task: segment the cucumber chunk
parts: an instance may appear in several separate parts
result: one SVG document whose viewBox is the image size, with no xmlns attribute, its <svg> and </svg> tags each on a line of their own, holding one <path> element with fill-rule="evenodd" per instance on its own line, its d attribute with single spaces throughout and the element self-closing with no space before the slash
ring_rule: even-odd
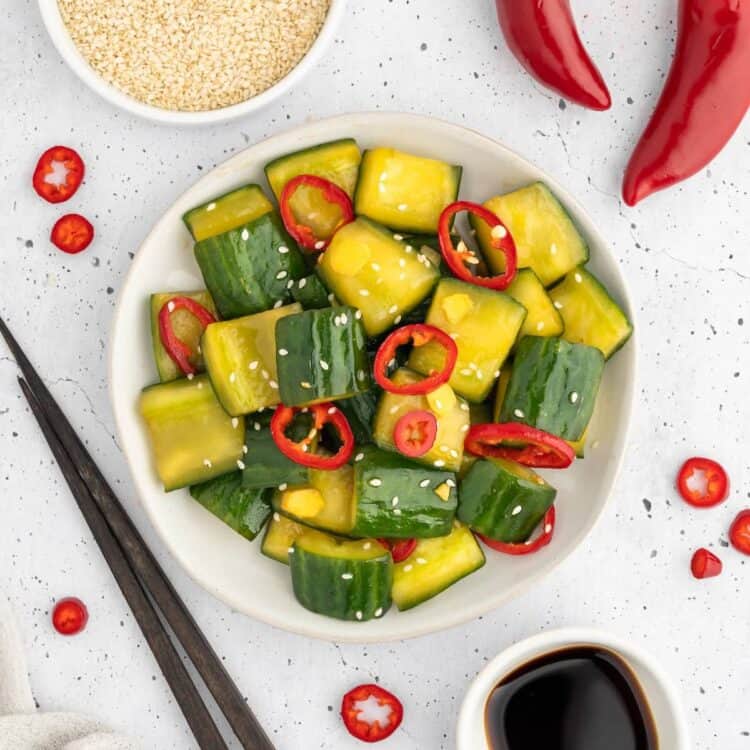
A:
<svg viewBox="0 0 750 750">
<path fill-rule="evenodd" d="M 572 344 L 562 339 L 526 336 L 520 342 L 500 414 L 500 422 L 521 422 L 569 440 L 578 441 L 583 435 L 593 412 L 604 366 L 604 357 L 598 349 L 581 344 Z"/>
<path fill-rule="evenodd" d="M 493 406 L 492 417 L 492 421 L 498 423 L 502 421 L 501 416 L 502 406 L 510 379 L 513 367 L 512 362 L 508 361 L 503 366 L 497 381 Z"/>
<path fill-rule="evenodd" d="M 402 611 L 409 609 L 437 595 L 459 580 L 481 568 L 485 562 L 484 554 L 469 528 L 456 521 L 449 535 L 430 539 L 419 539 L 415 550 L 405 561 L 394 565 L 392 596 L 397 608 Z"/>
<path fill-rule="evenodd" d="M 228 319 L 259 312 L 270 309 L 280 302 L 290 301 L 289 283 L 306 275 L 305 262 L 296 244 L 286 231 L 277 213 L 266 213 L 257 219 L 222 234 L 204 239 L 195 244 L 194 254 L 208 288 L 222 317 Z"/>
<path fill-rule="evenodd" d="M 364 621 L 382 616 L 390 608 L 393 565 L 390 553 L 374 539 L 358 540 L 344 540 L 313 530 L 307 530 L 297 537 L 289 555 L 289 559 L 295 596 L 301 605 L 311 611 L 338 619 Z"/>
<path fill-rule="evenodd" d="M 477 460 L 460 483 L 459 495 L 458 518 L 473 529 L 494 540 L 509 543 L 519 543 L 527 540 L 555 500 L 556 490 L 534 471 L 517 463 L 497 458 Z"/>
<path fill-rule="evenodd" d="M 481 402 L 486 399 L 501 368 L 515 341 L 526 315 L 526 309 L 507 294 L 453 279 L 444 278 L 439 282 L 425 322 L 443 330 L 453 337 L 458 349 L 458 359 L 449 383 L 458 394 L 473 402 Z M 408 367 L 424 374 L 441 370 L 444 358 L 443 348 L 433 342 L 412 350 Z"/>
<path fill-rule="evenodd" d="M 462 168 L 440 161 L 401 152 L 391 148 L 376 148 L 364 152 L 355 197 L 355 212 L 395 230 L 417 234 L 437 234 L 439 216 L 445 207 L 456 200 L 460 184 Z"/>
<path fill-rule="evenodd" d="M 453 473 L 440 468 L 427 468 L 414 463 L 397 454 L 381 450 L 372 445 L 361 450 L 361 458 L 354 463 L 354 493 L 355 515 L 354 525 L 350 532 L 351 536 L 368 536 L 394 538 L 429 537 L 449 534 L 455 514 L 457 503 L 456 479 Z"/>
<path fill-rule="evenodd" d="M 595 276 L 583 268 L 578 268 L 569 274 L 556 286 L 550 290 L 550 295 L 565 324 L 564 338 L 569 341 L 597 347 L 608 360 L 631 336 L 633 328 L 623 311 L 612 298 L 604 286 L 597 280 Z"/>
<path fill-rule="evenodd" d="M 186 297 L 194 300 L 210 311 L 217 317 L 217 313 L 210 294 L 206 290 L 193 292 L 169 292 L 152 294 L 150 298 L 150 315 L 152 342 L 155 362 L 161 382 L 168 382 L 185 376 L 180 369 L 167 353 L 161 341 L 159 325 L 159 315 L 163 306 L 176 297 Z M 199 372 L 204 370 L 204 363 L 202 354 L 200 350 L 200 339 L 203 332 L 203 328 L 194 316 L 186 310 L 177 309 L 170 315 L 173 330 L 176 336 L 187 345 L 194 354 L 190 360 Z"/>
<path fill-rule="evenodd" d="M 464 439 L 468 430 L 470 418 L 469 407 L 463 399 L 456 397 L 450 385 L 446 384 L 428 396 L 396 394 L 384 391 L 381 396 L 374 424 L 374 438 L 376 443 L 384 449 L 397 452 L 394 435 L 395 426 L 399 419 L 411 411 L 424 410 L 433 413 L 437 422 L 437 433 L 433 447 L 422 456 L 411 460 L 431 467 L 435 465 L 435 461 L 443 461 L 443 467 L 451 471 L 459 471 L 462 462 Z M 393 373 L 391 380 L 398 385 L 417 382 L 423 377 L 404 367 Z"/>
<path fill-rule="evenodd" d="M 347 306 L 301 312 L 281 318 L 276 322 L 276 363 L 281 402 L 288 406 L 301 406 L 350 397 L 367 390 L 371 386 L 370 369 L 366 348 L 366 336 L 357 309 Z"/>
<path fill-rule="evenodd" d="M 195 500 L 235 531 L 249 540 L 253 540 L 262 529 L 271 514 L 270 491 L 263 489 L 254 489 L 243 486 L 242 472 L 236 471 L 190 487 L 190 494 Z"/>
<path fill-rule="evenodd" d="M 564 326 L 562 318 L 541 282 L 532 269 L 525 268 L 519 271 L 514 280 L 507 289 L 507 293 L 526 308 L 527 314 L 518 336 L 519 341 L 524 335 L 545 336 L 559 336 L 563 334 Z"/>
<path fill-rule="evenodd" d="M 202 338 L 202 349 L 208 373 L 221 403 L 228 413 L 235 416 L 250 413 L 279 403 L 278 378 L 276 368 L 276 349 L 275 328 L 277 320 L 301 311 L 300 304 L 293 304 L 233 320 L 214 323 L 207 327 Z"/>
<path fill-rule="evenodd" d="M 207 375 L 199 375 L 192 379 L 180 379 L 146 388 L 141 394 L 139 408 L 146 425 L 157 473 L 167 492 L 211 479 L 236 469 L 243 455 L 244 435 L 244 420 L 231 418 L 223 409 L 215 394 Z"/>
<path fill-rule="evenodd" d="M 261 187 L 255 184 L 250 184 L 234 190 L 186 212 L 183 216 L 183 220 L 194 240 L 198 241 L 221 234 L 252 221 L 273 210 L 273 205 L 264 193 Z"/>
<path fill-rule="evenodd" d="M 319 278 L 315 274 L 303 277 L 295 282 L 290 291 L 292 296 L 295 301 L 300 303 L 304 309 L 320 309 L 328 307 L 332 304 L 329 299 L 327 290 Z"/>
<path fill-rule="evenodd" d="M 337 403 L 338 408 L 344 413 L 352 430 L 357 445 L 364 445 L 373 442 L 373 421 L 377 410 L 380 388 L 372 387 L 371 389 L 355 396 L 341 401 Z"/>
<path fill-rule="evenodd" d="M 265 167 L 266 177 L 278 201 L 286 184 L 293 178 L 301 174 L 309 174 L 324 178 L 340 187 L 351 197 L 353 196 L 361 160 L 361 153 L 355 139 L 342 139 L 307 148 L 275 159 Z M 326 239 L 332 235 L 341 218 L 340 209 L 325 200 L 318 191 L 302 185 L 294 195 L 291 201 L 291 208 L 298 223 L 309 226 L 317 238 Z"/>
<path fill-rule="evenodd" d="M 510 193 L 489 199 L 484 205 L 502 220 L 512 235 L 517 249 L 519 267 L 530 267 L 536 274 L 545 286 L 549 286 L 577 266 L 588 261 L 589 249 L 584 239 L 563 207 L 547 187 L 540 181 Z M 477 233 L 477 239 L 485 258 L 493 273 L 501 273 L 504 269 L 504 255 L 492 248 L 489 228 L 485 223 L 472 218 L 472 224 Z"/>
<path fill-rule="evenodd" d="M 375 336 L 398 324 L 405 313 L 414 308 L 429 295 L 439 277 L 439 272 L 427 258 L 413 247 L 395 238 L 390 231 L 364 218 L 360 217 L 337 231 L 317 267 L 317 271 L 325 284 L 342 303 L 358 308 L 361 312 L 365 330 L 369 336 Z"/>
<path fill-rule="evenodd" d="M 261 552 L 268 557 L 284 564 L 289 564 L 289 552 L 298 536 L 304 531 L 305 527 L 278 513 L 273 513 L 271 520 L 268 525 L 261 547 Z"/>
</svg>

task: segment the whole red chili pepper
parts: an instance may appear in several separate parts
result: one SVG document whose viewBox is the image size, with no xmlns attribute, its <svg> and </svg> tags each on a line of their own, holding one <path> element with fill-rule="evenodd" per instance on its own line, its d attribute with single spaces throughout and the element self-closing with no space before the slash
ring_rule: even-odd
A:
<svg viewBox="0 0 750 750">
<path fill-rule="evenodd" d="M 676 50 L 670 71 L 656 108 L 628 164 L 623 183 L 623 199 L 632 206 L 655 191 L 666 188 L 693 175 L 709 163 L 724 147 L 740 123 L 750 104 L 750 2 L 746 0 L 681 0 Z"/>
<path fill-rule="evenodd" d="M 508 45 L 518 60 L 532 76 L 567 99 L 595 110 L 607 110 L 611 105 L 611 97 L 602 76 L 587 53 L 579 37 L 571 11 L 569 0 L 496 0 L 499 21 Z"/>
</svg>

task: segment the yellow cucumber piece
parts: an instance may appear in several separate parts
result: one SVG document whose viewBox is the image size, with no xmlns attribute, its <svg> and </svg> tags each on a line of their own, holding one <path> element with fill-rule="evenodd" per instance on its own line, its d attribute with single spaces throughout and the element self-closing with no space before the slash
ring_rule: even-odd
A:
<svg viewBox="0 0 750 750">
<path fill-rule="evenodd" d="M 532 269 L 519 269 L 514 280 L 506 291 L 511 296 L 526 308 L 527 312 L 526 318 L 518 336 L 519 339 L 526 335 L 543 336 L 549 337 L 562 335 L 564 328 L 563 321 L 561 316 L 541 282 Z"/>
<path fill-rule="evenodd" d="M 265 555 L 284 564 L 288 564 L 289 551 L 298 536 L 305 530 L 304 526 L 278 513 L 274 513 L 269 524 L 261 546 L 261 552 Z"/>
<path fill-rule="evenodd" d="M 384 547 L 374 539 L 349 540 L 335 537 L 329 534 L 312 529 L 307 529 L 295 540 L 295 546 L 299 549 L 324 557 L 347 560 L 368 560 L 382 558 L 386 553 Z"/>
</svg>

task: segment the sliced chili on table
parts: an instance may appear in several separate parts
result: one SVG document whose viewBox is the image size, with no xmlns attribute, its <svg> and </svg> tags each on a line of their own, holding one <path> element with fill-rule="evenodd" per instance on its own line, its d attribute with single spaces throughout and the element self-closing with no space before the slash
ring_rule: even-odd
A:
<svg viewBox="0 0 750 750">
<path fill-rule="evenodd" d="M 81 252 L 89 246 L 94 237 L 94 229 L 92 225 L 85 217 L 75 213 L 64 215 L 58 219 L 51 230 L 50 239 L 55 246 L 62 251 L 69 254 L 76 254 Z"/>
<path fill-rule="evenodd" d="M 75 635 L 81 632 L 86 626 L 88 619 L 88 610 L 84 604 L 80 599 L 73 597 L 68 597 L 57 602 L 53 610 L 52 617 L 52 622 L 55 629 L 62 635 Z"/>
<path fill-rule="evenodd" d="M 196 374 L 197 369 L 189 359 L 195 354 L 185 342 L 178 338 L 173 329 L 171 314 L 177 310 L 184 310 L 192 314 L 198 321 L 204 329 L 210 324 L 216 322 L 215 316 L 206 308 L 194 299 L 182 296 L 177 296 L 167 301 L 161 308 L 158 319 L 160 338 L 166 352 L 185 375 Z"/>
<path fill-rule="evenodd" d="M 575 451 L 565 440 L 538 429 L 519 423 L 492 423 L 473 425 L 470 429 L 465 440 L 465 449 L 477 456 L 503 458 L 531 467 L 564 469 L 571 465 L 575 458 Z"/>
<path fill-rule="evenodd" d="M 414 538 L 391 540 L 380 538 L 377 541 L 383 546 L 390 551 L 394 563 L 400 563 L 407 559 L 413 552 L 416 548 L 418 539 Z"/>
<path fill-rule="evenodd" d="M 389 334 L 378 349 L 374 362 L 374 377 L 379 386 L 390 393 L 406 395 L 424 395 L 435 390 L 450 379 L 458 357 L 457 346 L 451 337 L 439 328 L 426 324 L 411 324 L 400 327 Z M 412 343 L 416 347 L 423 346 L 429 342 L 435 342 L 444 348 L 446 352 L 444 365 L 441 371 L 432 373 L 420 381 L 398 385 L 389 378 L 388 372 L 391 362 L 395 360 L 398 348 Z"/>
<path fill-rule="evenodd" d="M 714 506 L 724 501 L 729 493 L 729 480 L 726 472 L 722 466 L 712 459 L 701 457 L 694 457 L 687 460 L 680 469 L 677 478 L 677 487 L 683 499 L 688 503 L 696 507 L 706 508 Z"/>
<path fill-rule="evenodd" d="M 691 561 L 691 571 L 693 576 L 697 579 L 701 579 L 718 576 L 722 570 L 722 562 L 715 554 L 704 548 L 699 548 L 693 555 Z"/>
<path fill-rule="evenodd" d="M 388 738 L 400 725 L 403 718 L 403 706 L 397 697 L 390 692 L 375 684 L 363 684 L 346 693 L 342 699 L 341 714 L 344 724 L 351 735 L 364 742 L 373 743 Z"/>
<path fill-rule="evenodd" d="M 437 419 L 432 412 L 425 410 L 413 410 L 402 416 L 396 423 L 393 436 L 396 447 L 403 455 L 410 457 L 419 457 L 425 455 L 434 445 L 437 433 Z"/>
<path fill-rule="evenodd" d="M 316 469 L 333 470 L 340 468 L 348 462 L 353 452 L 355 442 L 352 430 L 344 414 L 333 403 L 323 403 L 304 407 L 290 407 L 280 404 L 274 412 L 270 425 L 272 438 L 281 452 L 288 458 L 301 465 Z M 318 454 L 311 452 L 310 447 L 314 439 L 327 424 L 336 429 L 340 445 L 336 453 L 332 455 Z M 296 415 L 301 412 L 309 413 L 312 418 L 312 426 L 305 438 L 297 443 L 287 436 L 286 431 L 291 425 Z"/>
<path fill-rule="evenodd" d="M 738 514 L 730 527 L 729 536 L 730 541 L 733 547 L 744 554 L 750 555 L 750 509 L 745 509 Z"/>
<path fill-rule="evenodd" d="M 85 169 L 83 161 L 76 151 L 68 147 L 58 145 L 48 149 L 40 156 L 33 174 L 32 183 L 35 190 L 39 196 L 51 203 L 58 203 L 66 201 L 74 195 L 83 180 Z M 59 182 L 54 178 L 60 177 Z M 61 165 L 58 169 L 57 164 Z M 63 174 L 59 173 L 64 170 Z"/>
<path fill-rule="evenodd" d="M 348 194 L 333 182 L 317 176 L 308 174 L 303 174 L 292 178 L 284 187 L 279 200 L 281 217 L 286 228 L 289 233 L 301 247 L 313 251 L 323 251 L 328 245 L 331 238 L 324 239 L 316 237 L 313 231 L 309 226 L 298 223 L 291 206 L 291 200 L 298 188 L 302 186 L 312 187 L 320 191 L 325 200 L 339 207 L 342 215 L 336 229 L 354 220 L 355 216 L 352 202 Z"/>
<path fill-rule="evenodd" d="M 484 206 L 466 201 L 458 201 L 447 206 L 440 215 L 438 226 L 438 236 L 442 254 L 452 273 L 459 279 L 469 283 L 496 290 L 504 290 L 512 283 L 517 271 L 517 253 L 515 243 L 509 231 L 498 217 Z M 472 214 L 490 227 L 490 239 L 492 248 L 503 253 L 505 260 L 505 269 L 502 274 L 490 277 L 476 275 L 471 271 L 482 263 L 475 253 L 470 250 L 463 240 L 459 241 L 458 246 L 454 246 L 451 231 L 453 217 L 464 210 Z"/>
<path fill-rule="evenodd" d="M 556 514 L 555 507 L 551 506 L 547 511 L 541 523 L 541 532 L 537 537 L 521 543 L 509 543 L 493 540 L 477 532 L 473 532 L 487 546 L 496 551 L 506 554 L 516 556 L 526 555 L 534 553 L 548 545 L 553 537 L 556 519 Z"/>
</svg>

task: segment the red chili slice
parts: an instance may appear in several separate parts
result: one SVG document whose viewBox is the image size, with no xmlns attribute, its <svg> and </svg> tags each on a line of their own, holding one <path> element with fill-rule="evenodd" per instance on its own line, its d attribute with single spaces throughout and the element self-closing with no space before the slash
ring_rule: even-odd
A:
<svg viewBox="0 0 750 750">
<path fill-rule="evenodd" d="M 76 254 L 86 249 L 92 241 L 94 236 L 94 229 L 91 223 L 84 217 L 78 214 L 66 214 L 57 220 L 51 231 L 50 240 L 60 250 L 69 254 Z"/>
<path fill-rule="evenodd" d="M 426 410 L 415 410 L 407 413 L 398 420 L 394 429 L 394 439 L 397 449 L 407 457 L 419 457 L 425 455 L 434 445 L 437 433 L 437 420 L 433 413 Z"/>
<path fill-rule="evenodd" d="M 453 274 L 459 279 L 480 286 L 497 290 L 504 290 L 512 283 L 517 271 L 517 253 L 514 241 L 508 229 L 496 215 L 482 205 L 466 201 L 460 201 L 451 204 L 444 209 L 439 219 L 438 234 L 442 255 Z M 461 240 L 457 249 L 453 244 L 451 233 L 451 221 L 456 214 L 465 210 L 476 216 L 490 227 L 490 240 L 492 248 L 501 252 L 505 257 L 505 271 L 500 275 L 489 277 L 475 275 L 469 267 L 480 265 L 480 260 Z"/>
<path fill-rule="evenodd" d="M 83 161 L 77 152 L 69 147 L 61 146 L 53 146 L 45 151 L 40 157 L 33 174 L 32 185 L 39 196 L 51 203 L 58 203 L 66 201 L 74 195 L 83 180 L 85 169 Z M 65 171 L 61 182 L 50 182 L 47 178 L 56 173 L 55 164 L 61 164 Z"/>
<path fill-rule="evenodd" d="M 417 539 L 413 538 L 394 540 L 379 538 L 377 541 L 383 546 L 391 552 L 392 558 L 394 563 L 400 563 L 407 559 L 413 552 L 416 548 L 417 544 Z"/>
<path fill-rule="evenodd" d="M 722 570 L 722 562 L 718 557 L 708 550 L 704 548 L 699 548 L 694 554 L 691 560 L 691 572 L 696 579 L 700 579 L 718 576 Z"/>
<path fill-rule="evenodd" d="M 744 554 L 750 555 L 750 510 L 746 509 L 739 513 L 730 527 L 729 536 L 730 541 L 733 547 Z"/>
<path fill-rule="evenodd" d="M 515 556 L 528 555 L 536 552 L 549 544 L 553 536 L 556 520 L 556 512 L 553 504 L 547 511 L 542 521 L 541 528 L 541 534 L 537 537 L 522 543 L 505 543 L 491 539 L 477 532 L 473 533 L 485 544 L 492 549 L 496 551 Z"/>
<path fill-rule="evenodd" d="M 287 457 L 298 464 L 312 468 L 326 470 L 338 469 L 348 462 L 353 452 L 355 442 L 352 430 L 344 414 L 333 403 L 323 403 L 305 407 L 290 407 L 280 404 L 276 409 L 270 423 L 272 437 L 280 451 Z M 336 428 L 341 445 L 336 454 L 329 456 L 310 453 L 311 442 L 327 423 Z M 301 442 L 295 442 L 286 436 L 286 430 L 294 419 L 295 415 L 304 411 L 310 412 L 313 419 L 313 425 L 307 436 Z"/>
<path fill-rule="evenodd" d="M 374 362 L 374 377 L 379 386 L 390 393 L 406 395 L 424 395 L 435 390 L 450 379 L 458 357 L 457 346 L 451 337 L 439 328 L 426 324 L 411 324 L 400 327 L 389 334 L 378 349 Z M 446 353 L 444 365 L 441 371 L 432 373 L 421 381 L 397 385 L 386 375 L 391 362 L 395 359 L 398 347 L 412 343 L 416 348 L 432 341 L 438 343 L 445 349 Z"/>
<path fill-rule="evenodd" d="M 683 499 L 691 505 L 704 508 L 714 506 L 724 501 L 729 493 L 729 480 L 725 470 L 720 464 L 711 459 L 700 457 L 689 458 L 682 466 L 677 476 L 677 487 Z M 702 485 L 698 488 L 689 486 L 691 478 Z"/>
<path fill-rule="evenodd" d="M 166 352 L 184 374 L 191 375 L 196 373 L 197 369 L 190 361 L 190 357 L 194 354 L 188 345 L 177 337 L 172 326 L 171 313 L 179 309 L 188 311 L 195 317 L 204 329 L 210 324 L 216 322 L 214 315 L 206 308 L 196 301 L 188 297 L 178 296 L 167 301 L 161 308 L 158 319 L 159 325 L 160 338 Z"/>
<path fill-rule="evenodd" d="M 396 696 L 376 684 L 363 684 L 346 693 L 342 699 L 341 714 L 344 724 L 351 735 L 364 742 L 373 743 L 388 738 L 400 725 L 403 718 L 403 706 Z M 385 717 L 368 720 L 368 715 L 378 715 L 384 707 L 391 710 Z"/>
<path fill-rule="evenodd" d="M 80 633 L 86 626 L 88 619 L 88 612 L 86 607 L 80 599 L 73 597 L 68 597 L 57 602 L 54 608 L 52 616 L 52 621 L 53 625 L 58 632 L 63 635 L 74 635 Z"/>
<path fill-rule="evenodd" d="M 575 458 L 575 452 L 565 440 L 538 429 L 519 423 L 492 423 L 473 425 L 470 429 L 465 440 L 465 449 L 478 456 L 504 458 L 530 467 L 564 469 L 571 465 Z"/>
<path fill-rule="evenodd" d="M 289 233 L 301 247 L 314 251 L 323 251 L 330 242 L 330 237 L 326 239 L 317 238 L 310 227 L 297 222 L 291 206 L 291 200 L 297 189 L 303 185 L 319 190 L 328 202 L 339 206 L 342 217 L 335 230 L 354 220 L 355 216 L 352 202 L 348 194 L 333 182 L 317 176 L 308 174 L 303 174 L 295 177 L 285 184 L 279 201 L 281 217 L 286 228 Z"/>
</svg>

